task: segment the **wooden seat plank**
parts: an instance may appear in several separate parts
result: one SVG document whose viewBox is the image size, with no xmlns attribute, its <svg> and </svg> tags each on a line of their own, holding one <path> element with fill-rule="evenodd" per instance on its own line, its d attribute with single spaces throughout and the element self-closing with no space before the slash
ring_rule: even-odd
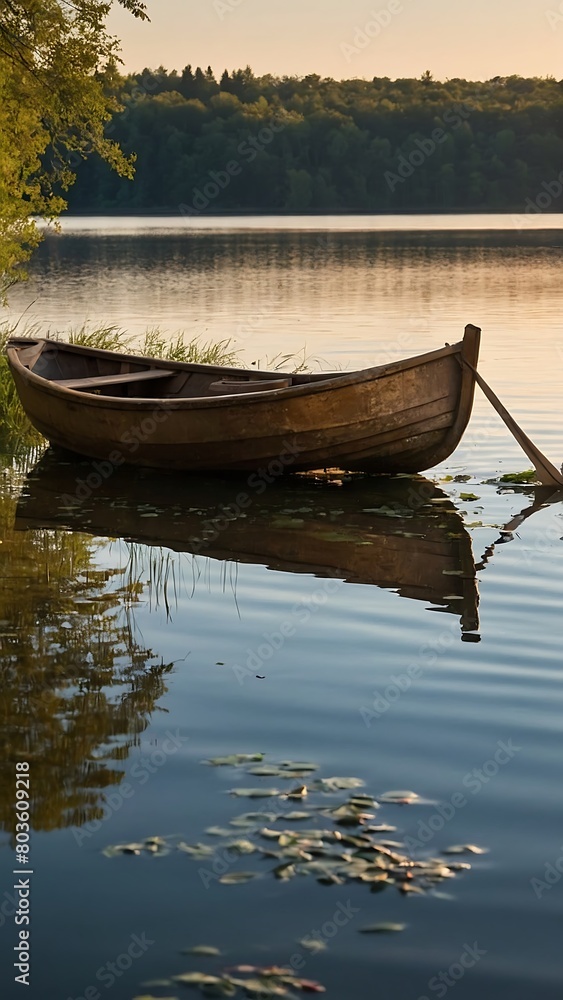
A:
<svg viewBox="0 0 563 1000">
<path fill-rule="evenodd" d="M 249 380 L 240 380 L 224 379 L 214 382 L 209 385 L 209 391 L 220 394 L 228 395 L 233 394 L 266 391 L 288 388 L 292 383 L 291 378 L 281 378 L 277 379 Z"/>
<path fill-rule="evenodd" d="M 154 379 L 158 379 L 171 376 L 175 374 L 173 371 L 164 369 L 149 369 L 136 372 L 122 373 L 106 376 L 97 376 L 84 378 L 62 379 L 52 380 L 56 384 L 65 388 L 78 389 L 92 389 L 107 386 Z"/>
</svg>

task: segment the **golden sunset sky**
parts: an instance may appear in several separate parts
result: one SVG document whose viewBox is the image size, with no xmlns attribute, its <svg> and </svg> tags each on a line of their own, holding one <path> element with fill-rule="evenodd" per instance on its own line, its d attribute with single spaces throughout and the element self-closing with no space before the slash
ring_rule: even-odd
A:
<svg viewBox="0 0 563 1000">
<path fill-rule="evenodd" d="M 113 12 L 108 25 L 121 39 L 125 67 L 129 70 L 163 66 L 181 71 L 186 64 L 211 66 L 216 73 L 250 65 L 256 74 L 297 75 L 316 73 L 337 79 L 355 77 L 418 77 L 428 68 L 436 78 L 488 79 L 497 75 L 552 76 L 563 78 L 563 0 L 400 0 L 276 0 L 147 0 L 151 24 L 136 21 L 122 9 Z"/>
</svg>

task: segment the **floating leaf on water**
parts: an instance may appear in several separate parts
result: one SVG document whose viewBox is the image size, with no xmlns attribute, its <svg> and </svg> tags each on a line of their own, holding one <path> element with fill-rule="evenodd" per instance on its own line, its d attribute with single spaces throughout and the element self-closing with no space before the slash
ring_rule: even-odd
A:
<svg viewBox="0 0 563 1000">
<path fill-rule="evenodd" d="M 259 873 L 257 872 L 230 872 L 220 877 L 219 882 L 223 884 L 243 884 L 257 877 Z"/>
<path fill-rule="evenodd" d="M 342 790 L 360 787 L 364 786 L 365 782 L 359 778 L 351 777 L 346 777 L 332 776 L 334 777 L 316 779 L 311 787 L 316 790 L 327 792 L 334 792 Z"/>
<path fill-rule="evenodd" d="M 322 815 L 329 817 L 337 824 L 345 826 L 355 826 L 362 825 L 366 822 L 374 818 L 374 813 L 365 813 L 349 807 L 346 803 L 333 809 L 322 809 Z"/>
<path fill-rule="evenodd" d="M 341 885 L 345 884 L 346 879 L 342 877 L 335 873 L 327 873 L 319 876 L 317 879 L 317 883 L 324 885 Z"/>
<path fill-rule="evenodd" d="M 269 982 L 264 978 L 256 979 L 252 978 L 244 981 L 234 980 L 234 984 L 242 986 L 247 997 L 260 999 L 264 998 L 278 996 L 288 996 L 288 990 L 283 986 L 274 982 Z"/>
<path fill-rule="evenodd" d="M 213 946 L 201 945 L 197 945 L 183 950 L 181 954 L 191 954 L 203 956 L 219 956 L 221 953 L 219 949 Z"/>
<path fill-rule="evenodd" d="M 403 931 L 407 925 L 402 923 L 384 922 L 373 924 L 359 929 L 359 933 L 391 933 Z"/>
<path fill-rule="evenodd" d="M 273 873 L 275 877 L 282 881 L 288 880 L 296 875 L 296 869 L 293 863 L 286 863 L 281 865 L 280 865 L 273 869 Z"/>
<path fill-rule="evenodd" d="M 317 770 L 318 770 L 319 765 L 315 763 L 298 761 L 286 761 L 280 761 L 279 766 L 282 770 L 311 772 Z"/>
<path fill-rule="evenodd" d="M 393 790 L 384 793 L 378 797 L 380 801 L 387 803 L 398 803 L 402 804 L 414 802 L 419 798 L 418 794 L 412 791 L 406 790 L 401 790 L 397 791 Z"/>
<path fill-rule="evenodd" d="M 505 474 L 500 477 L 500 482 L 521 483 L 528 483 L 533 482 L 537 479 L 537 475 L 535 469 L 530 469 L 522 472 Z"/>
<path fill-rule="evenodd" d="M 237 989 L 236 985 L 229 979 L 225 979 L 215 984 L 202 984 L 200 987 L 200 991 L 204 996 L 219 997 L 231 997 L 236 995 Z"/>
<path fill-rule="evenodd" d="M 299 785 L 289 791 L 286 795 L 286 799 L 301 799 L 307 796 L 308 790 L 306 785 Z"/>
<path fill-rule="evenodd" d="M 295 979 L 292 985 L 305 992 L 312 993 L 322 993 L 326 992 L 326 988 L 319 983 L 315 981 L 303 979 Z"/>
<path fill-rule="evenodd" d="M 232 851 L 238 854 L 250 854 L 256 851 L 256 846 L 251 841 L 246 838 L 241 838 L 224 844 L 225 849 Z"/>
<path fill-rule="evenodd" d="M 194 845 L 190 845 L 182 841 L 177 844 L 177 849 L 182 852 L 186 853 L 192 857 L 200 859 L 210 857 L 215 853 L 215 849 L 209 845 L 198 843 Z"/>
<path fill-rule="evenodd" d="M 386 824 L 379 824 L 381 825 L 376 825 L 365 827 L 365 833 L 376 833 L 395 832 L 397 829 L 397 827 Z"/>
<path fill-rule="evenodd" d="M 404 882 L 399 885 L 399 891 L 403 894 L 413 893 L 418 894 L 424 894 L 424 889 L 417 885 L 410 882 Z"/>
<path fill-rule="evenodd" d="M 293 822 L 305 820 L 309 819 L 311 815 L 309 812 L 303 811 L 293 811 L 283 815 L 283 819 Z"/>
<path fill-rule="evenodd" d="M 259 788 L 237 788 L 229 790 L 230 794 L 240 797 L 260 798 L 264 797 L 276 797 L 283 793 L 278 789 L 274 788 L 261 787 Z"/>
<path fill-rule="evenodd" d="M 163 997 L 157 998 L 151 995 L 140 995 L 133 998 L 133 1000 L 178 1000 L 178 997 Z M 169 985 L 173 985 L 170 982 Z"/>
<path fill-rule="evenodd" d="M 325 942 L 320 939 L 307 937 L 303 937 L 298 943 L 306 950 L 314 954 L 326 950 L 327 946 Z"/>
<path fill-rule="evenodd" d="M 479 847 L 479 846 L 471 844 L 465 844 L 463 845 L 454 845 L 447 848 L 442 851 L 443 854 L 455 854 L 470 853 L 480 855 L 488 853 L 488 849 Z"/>
<path fill-rule="evenodd" d="M 126 854 L 139 856 L 143 850 L 145 845 L 142 843 L 131 843 L 129 844 L 124 844 L 109 846 L 104 849 L 102 853 L 107 857 L 112 857 L 121 854 Z"/>
<path fill-rule="evenodd" d="M 347 799 L 347 804 L 353 808 L 363 809 L 378 808 L 378 803 L 371 795 L 363 794 L 356 794 Z"/>
<path fill-rule="evenodd" d="M 209 835 L 214 836 L 222 837 L 231 836 L 233 831 L 229 828 L 217 826 L 213 826 L 206 828 L 205 832 Z"/>
<path fill-rule="evenodd" d="M 231 826 L 247 828 L 260 825 L 261 824 L 274 822 L 278 819 L 278 814 L 270 812 L 249 812 L 240 815 L 229 821 Z"/>
<path fill-rule="evenodd" d="M 200 972 L 195 971 L 176 975 L 171 977 L 172 981 L 186 985 L 216 984 L 222 981 L 220 977 L 215 976 Z"/>
<path fill-rule="evenodd" d="M 256 776 L 280 776 L 283 772 L 278 766 L 272 765 L 265 765 L 247 768 L 246 773 Z"/>
<path fill-rule="evenodd" d="M 202 763 L 212 766 L 241 766 L 248 763 L 263 761 L 264 753 L 256 753 L 254 754 L 233 754 L 225 756 L 220 756 L 202 761 Z"/>
<path fill-rule="evenodd" d="M 481 498 L 474 493 L 464 492 L 460 492 L 459 496 L 460 500 L 465 501 L 473 501 Z"/>
</svg>

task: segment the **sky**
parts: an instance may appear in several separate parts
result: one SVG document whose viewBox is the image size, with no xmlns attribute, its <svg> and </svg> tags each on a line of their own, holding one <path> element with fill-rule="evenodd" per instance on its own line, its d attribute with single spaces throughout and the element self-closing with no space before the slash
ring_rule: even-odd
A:
<svg viewBox="0 0 563 1000">
<path fill-rule="evenodd" d="M 457 77 L 478 80 L 507 75 L 563 77 L 563 0 L 372 0 L 176 0 L 146 0 L 151 23 L 139 22 L 117 6 L 110 16 L 108 28 L 122 40 L 122 56 L 127 70 L 163 67 L 180 71 L 188 64 L 212 67 L 216 73 L 250 65 L 256 74 L 303 75 L 314 73 L 339 79 L 354 77 L 418 77 L 428 69 L 439 80 Z"/>
</svg>

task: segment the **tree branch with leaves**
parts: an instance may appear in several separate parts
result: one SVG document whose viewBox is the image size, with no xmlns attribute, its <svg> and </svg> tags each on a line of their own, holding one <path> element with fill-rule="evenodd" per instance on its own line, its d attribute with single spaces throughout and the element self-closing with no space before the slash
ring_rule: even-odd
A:
<svg viewBox="0 0 563 1000">
<path fill-rule="evenodd" d="M 137 0 L 0 0 L 0 297 L 15 280 L 25 277 L 24 265 L 41 239 L 41 231 L 35 220 L 36 216 L 54 221 L 66 206 L 64 195 L 74 181 L 76 164 L 96 152 L 121 176 L 133 177 L 135 156 L 126 157 L 117 143 L 104 134 L 106 124 L 121 107 L 109 83 L 119 59 L 119 40 L 107 32 L 106 21 L 112 6 L 117 2 L 136 18 L 148 20 L 145 4 Z"/>
</svg>

